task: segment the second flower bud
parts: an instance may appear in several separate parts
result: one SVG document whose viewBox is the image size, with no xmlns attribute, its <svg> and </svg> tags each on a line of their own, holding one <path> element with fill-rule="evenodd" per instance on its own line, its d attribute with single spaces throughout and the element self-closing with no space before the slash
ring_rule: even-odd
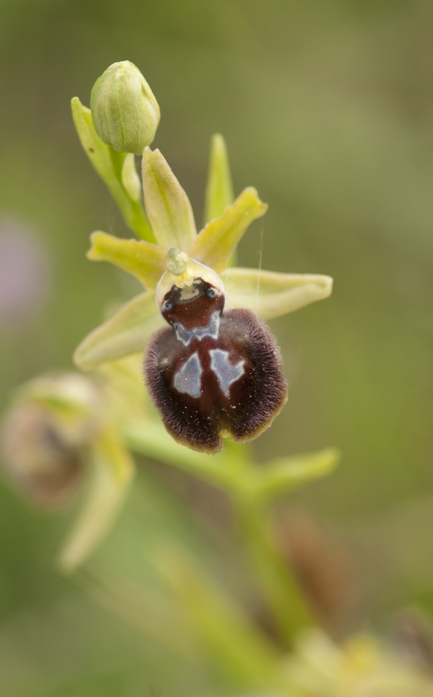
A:
<svg viewBox="0 0 433 697">
<path fill-rule="evenodd" d="M 112 64 L 101 76 L 96 82 L 91 92 L 91 109 L 93 121 L 97 132 L 101 139 L 116 151 L 141 155 L 145 147 L 153 142 L 160 119 L 160 111 L 159 106 L 147 82 L 136 66 L 128 60 Z"/>
</svg>

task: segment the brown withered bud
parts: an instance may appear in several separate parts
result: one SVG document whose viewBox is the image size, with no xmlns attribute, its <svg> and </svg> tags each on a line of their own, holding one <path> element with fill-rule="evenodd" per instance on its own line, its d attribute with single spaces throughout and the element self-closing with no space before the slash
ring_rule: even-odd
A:
<svg viewBox="0 0 433 697">
<path fill-rule="evenodd" d="M 49 410 L 44 405 L 34 401 L 26 401 L 13 408 L 6 417 L 2 426 L 0 445 L 0 457 L 6 473 L 17 489 L 35 505 L 44 508 L 58 507 L 67 503 L 75 492 L 81 481 L 83 465 L 80 449 L 66 440 Z"/>
<path fill-rule="evenodd" d="M 340 539 L 305 512 L 299 510 L 283 511 L 275 520 L 274 533 L 279 548 L 293 569 L 309 599 L 315 612 L 330 634 L 336 638 L 341 638 L 351 627 L 361 609 L 361 593 L 359 568 L 355 557 Z"/>
<path fill-rule="evenodd" d="M 236 309 L 224 312 L 225 296 L 222 282 L 215 272 L 194 261 L 194 275 L 191 279 L 185 272 L 178 283 L 174 274 L 167 272 L 160 282 L 156 296 L 162 315 L 171 327 L 159 332 L 152 341 L 145 358 L 145 376 L 147 387 L 161 414 L 168 432 L 179 442 L 195 450 L 216 454 L 222 448 L 222 437 L 227 435 L 239 442 L 251 440 L 267 428 L 286 402 L 287 386 L 282 374 L 282 364 L 279 349 L 269 329 L 248 310 Z"/>
</svg>

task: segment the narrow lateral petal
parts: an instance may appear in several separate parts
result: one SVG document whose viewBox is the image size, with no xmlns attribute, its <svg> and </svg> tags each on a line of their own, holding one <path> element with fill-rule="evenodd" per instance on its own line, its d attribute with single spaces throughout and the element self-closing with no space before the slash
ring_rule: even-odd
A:
<svg viewBox="0 0 433 697">
<path fill-rule="evenodd" d="M 146 211 L 152 226 L 157 243 L 162 247 L 166 249 L 177 247 L 188 253 L 197 233 L 191 205 L 187 196 L 165 159 L 159 150 L 152 151 L 149 147 L 145 147 L 143 155 L 142 164 L 143 188 Z"/>
<path fill-rule="evenodd" d="M 146 292 L 137 296 L 123 307 L 112 317 L 102 325 L 89 334 L 78 347 L 74 355 L 74 360 L 77 366 L 84 370 L 91 370 L 104 363 L 112 361 L 144 350 L 151 336 L 165 324 L 158 310 L 156 305 L 154 292 Z"/>
<path fill-rule="evenodd" d="M 232 268 L 226 270 L 222 277 L 227 297 L 227 307 L 232 308 L 240 307 L 252 310 L 262 319 L 270 319 L 289 313 L 313 302 L 328 297 L 331 293 L 333 280 L 330 276 L 303 274 L 288 274 L 265 271 L 260 271 L 256 269 Z"/>
<path fill-rule="evenodd" d="M 154 244 L 133 239 L 127 240 L 118 238 L 98 230 L 91 235 L 91 247 L 87 254 L 88 259 L 109 262 L 136 276 L 148 290 L 154 290 L 165 271 L 164 262 L 166 251 Z"/>
<path fill-rule="evenodd" d="M 246 230 L 251 223 L 266 212 L 268 206 L 259 200 L 256 189 L 249 187 L 243 191 L 233 204 L 227 207 L 221 217 L 210 221 L 195 239 L 191 249 L 191 256 L 220 273 L 226 269 L 230 256 Z"/>
<path fill-rule="evenodd" d="M 122 184 L 130 199 L 137 202 L 141 200 L 141 182 L 136 169 L 134 154 L 127 154 L 125 157 L 122 168 L 121 177 Z"/>
<path fill-rule="evenodd" d="M 205 200 L 205 224 L 214 219 L 223 215 L 226 207 L 232 204 L 234 199 L 232 182 L 226 145 L 223 136 L 219 134 L 213 134 L 211 142 L 210 158 Z"/>
</svg>

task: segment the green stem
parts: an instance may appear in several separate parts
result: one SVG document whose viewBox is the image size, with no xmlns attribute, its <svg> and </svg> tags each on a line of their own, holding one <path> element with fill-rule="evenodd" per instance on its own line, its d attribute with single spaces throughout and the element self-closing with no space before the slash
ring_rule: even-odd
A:
<svg viewBox="0 0 433 697">
<path fill-rule="evenodd" d="M 285 560 L 281 558 L 268 529 L 264 504 L 257 498 L 256 475 L 255 468 L 248 455 L 248 450 L 243 446 L 227 441 L 225 450 L 215 457 L 191 451 L 168 437 L 165 431 L 158 423 L 138 421 L 122 424 L 122 438 L 127 447 L 148 457 L 154 458 L 214 485 L 231 497 L 233 507 L 237 516 L 251 561 L 260 583 L 264 595 L 279 627 L 282 638 L 288 646 L 292 645 L 294 635 L 303 628 L 314 625 L 315 621 L 295 578 Z"/>
<path fill-rule="evenodd" d="M 293 638 L 300 630 L 316 624 L 313 615 L 293 574 L 286 561 L 282 559 L 272 539 L 266 518 L 266 513 L 261 505 L 246 495 L 232 495 L 232 503 L 239 521 L 246 547 L 258 578 L 265 598 L 273 614 L 283 640 L 290 648 L 293 644 Z"/>
<path fill-rule="evenodd" d="M 123 214 L 126 223 L 131 230 L 137 234 L 137 236 L 146 241 L 154 243 L 155 239 L 152 229 L 148 221 L 141 201 L 136 201 L 131 198 L 122 183 L 122 169 L 126 154 L 117 152 L 110 148 L 109 150 L 110 158 L 115 179 L 115 185 L 110 185 L 110 182 L 106 180 L 111 192 Z"/>
<path fill-rule="evenodd" d="M 155 237 L 148 221 L 141 202 L 138 202 L 130 200 L 130 214 L 127 222 L 132 231 L 136 233 L 138 237 L 145 241 L 155 243 Z"/>
</svg>

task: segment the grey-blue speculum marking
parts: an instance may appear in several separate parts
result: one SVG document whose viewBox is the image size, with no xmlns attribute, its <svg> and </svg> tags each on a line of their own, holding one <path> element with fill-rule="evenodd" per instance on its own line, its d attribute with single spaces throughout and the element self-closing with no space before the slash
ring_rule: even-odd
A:
<svg viewBox="0 0 433 697">
<path fill-rule="evenodd" d="M 166 429 L 177 441 L 199 451 L 216 454 L 221 448 L 223 435 L 239 442 L 251 440 L 267 428 L 286 402 L 287 386 L 282 373 L 282 361 L 276 341 L 269 329 L 249 310 L 235 309 L 224 312 L 225 296 L 222 283 L 216 273 L 201 264 L 202 274 L 186 281 L 167 273 L 160 283 L 156 298 L 162 315 L 170 326 L 160 331 L 154 338 L 145 356 L 145 379 L 149 392 L 161 414 Z"/>
</svg>

